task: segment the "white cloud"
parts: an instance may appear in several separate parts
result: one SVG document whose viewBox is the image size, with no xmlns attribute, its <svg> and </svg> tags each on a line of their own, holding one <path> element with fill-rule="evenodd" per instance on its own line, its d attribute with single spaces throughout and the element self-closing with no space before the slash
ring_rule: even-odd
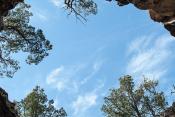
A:
<svg viewBox="0 0 175 117">
<path fill-rule="evenodd" d="M 81 65 L 77 66 L 79 65 L 75 66 L 68 67 L 62 66 L 57 68 L 50 73 L 46 79 L 46 83 L 49 85 L 54 86 L 52 87 L 57 88 L 58 91 L 69 90 L 75 89 L 73 90 L 76 91 L 77 89 L 77 85 L 78 85 L 74 78 L 75 74 L 76 74 L 80 71 L 78 70 L 81 70 L 82 66 Z"/>
<path fill-rule="evenodd" d="M 51 1 L 55 6 L 60 8 L 64 6 L 64 4 L 63 0 L 51 0 Z"/>
<path fill-rule="evenodd" d="M 105 83 L 105 81 L 101 79 L 97 81 L 96 82 L 96 87 L 92 90 L 89 92 L 85 92 L 76 96 L 76 99 L 71 103 L 73 111 L 73 117 L 85 117 L 86 113 L 86 111 L 87 113 L 89 109 L 92 109 L 92 107 L 96 106 L 100 103 L 99 102 L 98 98 L 102 96 L 103 98 L 104 94 L 103 96 L 104 92 L 103 91 L 105 90 L 103 90 Z"/>
<path fill-rule="evenodd" d="M 55 108 L 59 108 L 59 103 L 58 99 L 54 99 L 54 101 L 53 105 Z"/>
<path fill-rule="evenodd" d="M 129 61 L 126 69 L 126 73 L 129 74 L 139 76 L 144 75 L 147 77 L 157 79 L 161 78 L 162 76 L 166 74 L 167 70 L 166 66 L 170 63 L 169 62 L 170 60 L 171 62 L 173 55 L 174 57 L 172 48 L 170 48 L 171 45 L 174 40 L 172 37 L 168 36 L 163 36 L 156 38 L 155 38 L 152 36 L 144 36 L 146 37 L 139 38 L 133 41 L 130 45 L 128 49 L 128 55 Z"/>
<path fill-rule="evenodd" d="M 49 18 L 45 15 L 39 12 L 36 13 L 36 14 L 38 18 L 42 20 L 43 21 L 47 21 L 48 19 Z"/>
<path fill-rule="evenodd" d="M 82 85 L 86 83 L 99 71 L 103 65 L 104 61 L 102 60 L 97 60 L 99 61 L 95 61 L 92 65 L 92 69 L 91 73 L 90 73 L 85 77 L 83 79 L 80 84 Z"/>
<path fill-rule="evenodd" d="M 60 75 L 64 68 L 63 66 L 60 67 L 54 70 L 48 75 L 46 80 L 47 84 L 51 84 L 56 82 L 58 80 L 56 78 Z"/>
<path fill-rule="evenodd" d="M 79 95 L 77 99 L 77 100 L 74 101 L 73 104 L 72 108 L 74 109 L 74 115 L 77 115 L 79 113 L 83 113 L 93 106 L 97 105 L 96 104 L 97 98 L 98 96 L 94 93 L 88 93 L 84 95 Z"/>
<path fill-rule="evenodd" d="M 93 65 L 94 72 L 95 71 L 99 71 L 102 66 L 104 61 L 100 60 L 102 61 L 96 61 Z"/>
<path fill-rule="evenodd" d="M 96 51 L 85 62 L 82 62 L 78 64 L 70 65 L 64 65 L 55 69 L 51 72 L 50 73 L 47 78 L 46 83 L 53 88 L 57 89 L 62 96 L 56 94 L 60 101 L 64 103 L 65 99 L 66 96 L 67 100 L 67 103 L 62 106 L 66 108 L 70 108 L 70 113 L 72 113 L 71 117 L 85 117 L 88 111 L 86 110 L 91 110 L 94 106 L 98 106 L 100 100 L 97 100 L 97 98 L 101 97 L 105 83 L 104 78 L 94 77 L 100 71 L 103 66 L 104 62 L 105 62 L 103 57 L 103 60 L 100 55 L 101 51 L 100 52 L 99 49 Z M 56 101 L 55 106 L 58 105 Z M 88 84 L 90 83 L 91 85 Z"/>
<path fill-rule="evenodd" d="M 84 89 L 84 85 L 87 85 L 88 81 L 92 78 L 97 71 L 100 70 L 101 66 L 103 62 L 97 61 L 99 62 L 95 62 L 89 66 L 89 62 L 88 65 L 83 65 L 67 66 L 63 66 L 56 69 L 51 72 L 48 76 L 46 80 L 47 84 L 55 88 L 59 91 L 62 92 L 64 91 L 64 95 L 72 97 L 70 99 L 69 106 L 71 107 L 73 114 L 72 116 L 75 117 L 80 117 L 85 116 L 85 112 L 90 109 L 98 103 L 97 100 L 98 102 L 97 98 L 100 97 L 102 92 L 101 92 L 104 87 L 104 83 L 105 83 L 104 79 L 93 79 L 95 83 L 96 87 L 91 89 L 85 90 Z M 85 84 L 81 84 L 81 80 L 82 82 L 84 80 L 82 76 L 87 75 L 88 78 Z M 58 106 L 57 98 L 54 105 L 55 107 L 59 107 Z M 88 71 L 86 74 L 87 69 L 91 69 L 89 73 Z M 81 73 L 86 73 L 84 74 Z M 92 86 L 94 85 L 93 83 Z"/>
<path fill-rule="evenodd" d="M 89 62 L 90 63 L 76 65 L 68 66 L 62 66 L 55 69 L 47 76 L 46 81 L 47 84 L 52 86 L 53 87 L 58 89 L 58 91 L 69 90 L 71 92 L 77 92 L 81 86 L 85 84 L 94 77 L 93 76 L 97 74 L 97 73 L 101 68 L 104 62 L 102 60 L 98 60 L 93 63 Z"/>
<path fill-rule="evenodd" d="M 47 9 L 39 8 L 33 7 L 35 8 L 32 7 L 31 11 L 33 14 L 32 20 L 33 19 L 34 21 L 38 21 L 42 22 L 40 21 L 44 22 L 48 21 L 50 17 L 50 14 L 48 10 Z"/>
</svg>

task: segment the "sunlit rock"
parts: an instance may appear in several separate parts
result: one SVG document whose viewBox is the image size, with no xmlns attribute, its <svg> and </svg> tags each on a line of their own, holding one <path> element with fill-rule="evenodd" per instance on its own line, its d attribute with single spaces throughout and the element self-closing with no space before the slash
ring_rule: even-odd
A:
<svg viewBox="0 0 175 117">
<path fill-rule="evenodd" d="M 151 19 L 157 22 L 159 22 L 163 23 L 165 28 L 171 33 L 171 35 L 175 36 L 175 0 L 116 0 L 119 6 L 123 6 L 128 4 L 132 4 L 136 7 L 142 10 L 148 10 L 150 15 Z"/>
</svg>

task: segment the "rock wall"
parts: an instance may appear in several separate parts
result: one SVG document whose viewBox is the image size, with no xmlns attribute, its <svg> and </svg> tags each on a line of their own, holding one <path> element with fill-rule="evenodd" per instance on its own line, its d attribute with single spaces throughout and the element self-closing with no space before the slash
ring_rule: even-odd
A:
<svg viewBox="0 0 175 117">
<path fill-rule="evenodd" d="M 125 5 L 132 4 L 136 7 L 142 10 L 148 10 L 150 15 L 151 19 L 157 22 L 159 22 L 163 23 L 165 28 L 171 33 L 171 35 L 175 36 L 175 0 L 116 0 L 119 6 L 123 6 Z"/>
<path fill-rule="evenodd" d="M 17 114 L 17 112 L 15 108 L 15 103 L 10 102 L 8 99 L 8 94 L 5 92 L 6 91 L 1 88 L 0 89 L 0 117 L 18 117 Z"/>
<path fill-rule="evenodd" d="M 160 117 L 175 117 L 175 102 L 174 102 L 171 107 L 167 108 L 164 112 L 161 113 Z"/>
</svg>

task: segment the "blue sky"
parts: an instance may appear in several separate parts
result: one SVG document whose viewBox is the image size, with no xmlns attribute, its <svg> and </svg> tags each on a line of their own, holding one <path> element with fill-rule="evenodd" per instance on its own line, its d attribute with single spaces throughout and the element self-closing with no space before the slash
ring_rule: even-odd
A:
<svg viewBox="0 0 175 117">
<path fill-rule="evenodd" d="M 0 80 L 0 86 L 4 88 L 9 94 L 9 98 L 12 100 L 19 100 L 23 98 L 37 85 L 39 85 L 44 88 L 49 98 L 55 100 L 55 106 L 59 107 L 63 106 L 67 112 L 69 117 L 103 117 L 104 115 L 100 110 L 103 103 L 103 98 L 108 95 L 110 88 L 118 87 L 118 78 L 128 74 L 133 76 L 136 82 L 141 82 L 143 76 L 149 77 L 151 79 L 159 79 L 160 83 L 160 89 L 166 91 L 167 98 L 169 99 L 173 97 L 169 95 L 175 79 L 174 69 L 175 63 L 174 61 L 175 57 L 175 39 L 165 30 L 161 24 L 151 21 L 147 12 L 138 10 L 131 5 L 123 7 L 119 7 L 114 3 L 109 3 L 105 1 L 98 1 L 98 14 L 95 16 L 89 16 L 88 21 L 84 24 L 78 21 L 72 16 L 67 16 L 65 10 L 61 8 L 62 4 L 60 0 L 34 0 L 28 2 L 32 6 L 31 10 L 34 15 L 31 19 L 31 24 L 38 28 L 43 29 L 47 38 L 51 41 L 54 47 L 49 56 L 43 60 L 38 66 L 31 65 L 31 66 L 25 64 L 25 56 L 20 54 L 18 58 L 20 61 L 21 69 L 16 73 L 13 79 L 9 79 L 5 78 Z"/>
</svg>

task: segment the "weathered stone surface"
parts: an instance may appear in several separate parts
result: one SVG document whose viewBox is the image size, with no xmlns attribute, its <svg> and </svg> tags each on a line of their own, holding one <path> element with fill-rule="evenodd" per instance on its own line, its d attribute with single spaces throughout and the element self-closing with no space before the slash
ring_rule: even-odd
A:
<svg viewBox="0 0 175 117">
<path fill-rule="evenodd" d="M 132 4 L 136 7 L 142 10 L 148 10 L 150 15 L 151 19 L 157 22 L 159 22 L 163 23 L 165 28 L 169 31 L 170 31 L 171 35 L 175 36 L 175 0 L 116 0 L 119 6 L 123 6 L 131 3 Z"/>
<path fill-rule="evenodd" d="M 167 108 L 164 112 L 161 113 L 160 117 L 175 117 L 175 102 L 174 102 L 171 107 Z"/>
<path fill-rule="evenodd" d="M 18 117 L 17 114 L 17 112 L 15 108 L 15 103 L 10 102 L 8 99 L 8 94 L 5 92 L 6 91 L 1 88 L 0 89 L 0 117 Z"/>
</svg>

